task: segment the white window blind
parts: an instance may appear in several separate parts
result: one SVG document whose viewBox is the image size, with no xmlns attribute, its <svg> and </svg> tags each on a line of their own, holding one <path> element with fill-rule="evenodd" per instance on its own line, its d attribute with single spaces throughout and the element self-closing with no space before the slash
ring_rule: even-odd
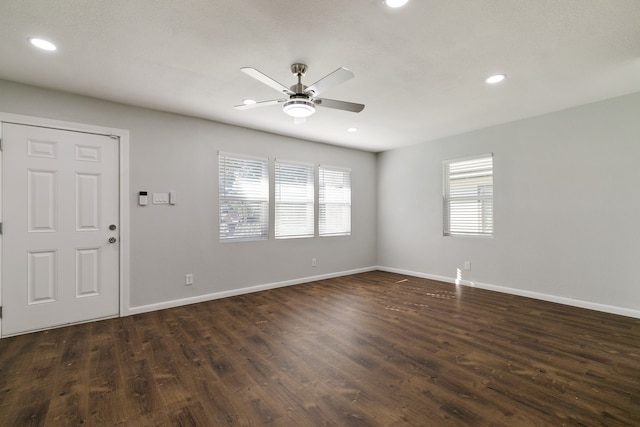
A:
<svg viewBox="0 0 640 427">
<path fill-rule="evenodd" d="M 462 235 L 493 236 L 493 156 L 491 154 L 473 158 L 444 161 L 444 210 L 443 214 L 444 222 L 444 235 Z"/>
<path fill-rule="evenodd" d="M 219 153 L 219 240 L 224 241 L 268 239 L 269 188 L 268 177 L 268 163 L 266 158 L 256 158 L 224 153 Z"/>
<path fill-rule="evenodd" d="M 280 161 L 275 161 L 275 238 L 301 238 L 314 237 L 314 165 L 308 164 Z"/>
<path fill-rule="evenodd" d="M 328 236 L 351 235 L 351 171 L 346 169 L 319 166 L 319 236 Z"/>
</svg>

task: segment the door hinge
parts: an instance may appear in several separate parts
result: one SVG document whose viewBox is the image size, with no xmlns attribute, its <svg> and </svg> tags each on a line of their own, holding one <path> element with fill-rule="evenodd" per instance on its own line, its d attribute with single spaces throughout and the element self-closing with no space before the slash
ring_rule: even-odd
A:
<svg viewBox="0 0 640 427">
<path fill-rule="evenodd" d="M 2 233 L 2 224 L 4 223 L 0 222 L 0 236 Z"/>
<path fill-rule="evenodd" d="M 0 151 L 2 151 L 2 140 L 0 137 Z"/>
<path fill-rule="evenodd" d="M 2 319 L 2 306 L 0 306 L 0 319 Z"/>
</svg>

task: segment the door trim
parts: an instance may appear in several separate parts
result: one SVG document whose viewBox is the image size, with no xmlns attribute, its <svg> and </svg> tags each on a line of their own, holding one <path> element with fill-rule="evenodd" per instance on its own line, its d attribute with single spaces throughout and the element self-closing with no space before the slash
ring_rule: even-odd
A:
<svg viewBox="0 0 640 427">
<path fill-rule="evenodd" d="M 130 315 L 130 214 L 129 179 L 130 173 L 129 164 L 129 130 L 79 123 L 0 112 L 0 140 L 2 136 L 2 123 L 9 123 L 96 134 L 110 136 L 119 142 L 119 171 L 120 237 L 119 306 L 119 317 Z M 0 223 L 3 219 L 2 200 L 2 151 L 0 151 Z M 2 275 L 0 270 L 0 304 L 2 304 Z M 2 237 L 0 233 L 0 268 L 2 264 Z M 2 338 L 2 321 L 0 317 L 0 338 Z"/>
</svg>

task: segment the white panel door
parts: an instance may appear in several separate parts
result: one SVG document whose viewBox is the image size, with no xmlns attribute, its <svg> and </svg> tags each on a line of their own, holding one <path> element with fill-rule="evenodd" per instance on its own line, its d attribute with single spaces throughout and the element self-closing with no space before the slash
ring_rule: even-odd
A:
<svg viewBox="0 0 640 427">
<path fill-rule="evenodd" d="M 2 333 L 8 335 L 118 315 L 119 311 L 119 165 L 118 142 L 107 136 L 32 126 L 2 123 L 2 206 L 3 210 L 2 263 L 2 304 L 3 308 Z"/>
</svg>

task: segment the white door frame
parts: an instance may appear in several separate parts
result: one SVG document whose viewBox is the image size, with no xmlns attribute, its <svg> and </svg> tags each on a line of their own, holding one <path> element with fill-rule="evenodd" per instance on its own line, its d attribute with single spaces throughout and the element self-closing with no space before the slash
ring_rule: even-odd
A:
<svg viewBox="0 0 640 427">
<path fill-rule="evenodd" d="M 42 127 L 111 136 L 119 142 L 119 198 L 120 210 L 119 214 L 120 226 L 120 251 L 119 292 L 120 296 L 119 309 L 119 317 L 130 315 L 130 208 L 129 185 L 129 130 L 49 119 L 29 116 L 0 112 L 0 123 L 9 123 Z M 2 151 L 0 151 L 0 223 L 3 219 L 2 212 Z M 2 237 L 0 233 L 0 269 L 2 265 Z M 0 307 L 2 303 L 1 298 L 2 292 L 2 275 L 0 270 Z M 2 321 L 0 317 L 0 339 L 2 328 Z M 2 129 L 0 125 L 0 141 L 2 137 Z"/>
</svg>

